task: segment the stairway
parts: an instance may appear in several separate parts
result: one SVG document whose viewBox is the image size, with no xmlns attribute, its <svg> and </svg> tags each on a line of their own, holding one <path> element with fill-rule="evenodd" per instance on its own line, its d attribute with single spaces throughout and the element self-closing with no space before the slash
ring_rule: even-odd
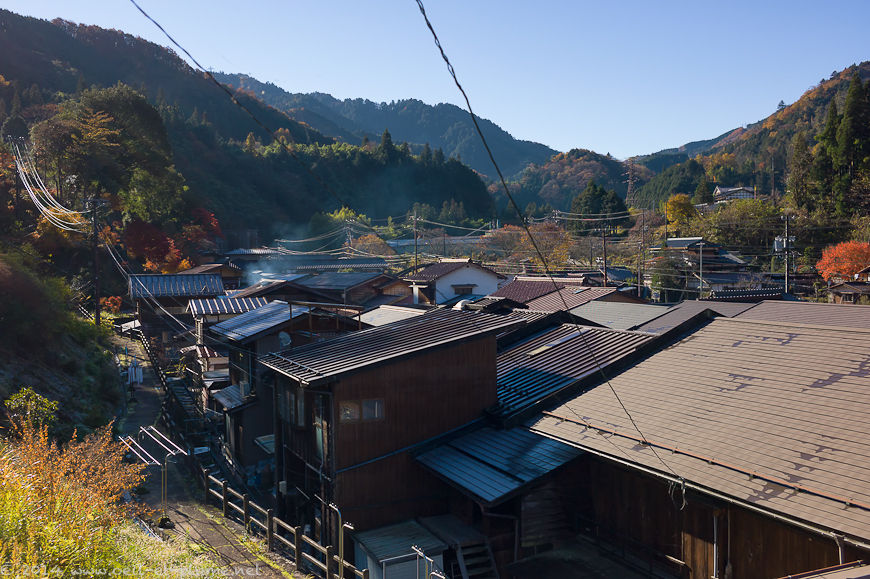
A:
<svg viewBox="0 0 870 579">
<path fill-rule="evenodd" d="M 456 547 L 456 554 L 463 579 L 498 579 L 498 575 L 496 569 L 491 550 L 487 542 L 481 542 Z"/>
</svg>

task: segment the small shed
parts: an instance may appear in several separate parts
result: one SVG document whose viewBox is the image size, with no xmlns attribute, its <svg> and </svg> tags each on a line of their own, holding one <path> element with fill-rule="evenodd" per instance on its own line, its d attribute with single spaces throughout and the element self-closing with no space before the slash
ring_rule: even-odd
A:
<svg viewBox="0 0 870 579">
<path fill-rule="evenodd" d="M 424 561 L 410 547 L 415 546 L 433 560 L 439 569 L 443 569 L 443 553 L 449 548 L 443 541 L 415 520 L 408 520 L 403 522 L 355 534 L 353 538 L 354 542 L 356 567 L 360 569 L 368 569 L 370 579 L 414 579 L 425 576 Z"/>
</svg>

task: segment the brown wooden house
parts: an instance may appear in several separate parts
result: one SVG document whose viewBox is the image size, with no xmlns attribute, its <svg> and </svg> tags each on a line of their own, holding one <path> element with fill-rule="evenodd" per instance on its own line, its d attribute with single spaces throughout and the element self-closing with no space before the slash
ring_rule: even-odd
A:
<svg viewBox="0 0 870 579">
<path fill-rule="evenodd" d="M 438 310 L 427 314 L 261 358 L 259 362 L 276 373 L 275 394 L 278 497 L 282 509 L 295 512 L 296 518 L 327 526 L 325 538 L 335 532 L 325 504 L 335 502 L 345 518 L 361 531 L 422 514 L 440 514 L 446 510 L 445 486 L 416 464 L 409 451 L 426 441 L 478 419 L 484 409 L 496 403 L 496 333 L 523 320 L 468 311 Z"/>
<path fill-rule="evenodd" d="M 866 416 L 870 406 L 870 355 L 867 329 L 736 318 L 718 318 L 684 339 L 546 412 L 530 426 L 532 431 L 574 446 L 586 453 L 555 481 L 562 508 L 576 529 L 597 539 L 600 544 L 673 576 L 697 579 L 736 577 L 782 577 L 870 557 L 870 456 L 865 449 L 870 430 Z M 792 319 L 804 309 L 795 304 Z"/>
</svg>

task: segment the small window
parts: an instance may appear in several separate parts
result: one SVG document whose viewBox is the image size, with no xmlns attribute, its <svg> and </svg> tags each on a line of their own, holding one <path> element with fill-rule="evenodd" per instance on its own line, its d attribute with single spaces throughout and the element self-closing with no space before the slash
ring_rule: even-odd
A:
<svg viewBox="0 0 870 579">
<path fill-rule="evenodd" d="M 354 401 L 343 401 L 339 403 L 339 411 L 340 421 L 344 422 L 360 420 L 360 406 L 358 402 Z"/>
<path fill-rule="evenodd" d="M 384 418 L 384 403 L 383 399 L 371 399 L 362 401 L 362 420 L 379 420 Z"/>
<path fill-rule="evenodd" d="M 466 285 L 454 285 L 452 286 L 456 295 L 471 295 L 476 284 L 470 284 Z"/>
</svg>

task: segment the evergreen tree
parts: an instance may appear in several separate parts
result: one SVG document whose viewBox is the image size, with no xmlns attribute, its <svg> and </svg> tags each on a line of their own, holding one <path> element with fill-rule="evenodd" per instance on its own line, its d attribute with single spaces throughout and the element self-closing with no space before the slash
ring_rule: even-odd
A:
<svg viewBox="0 0 870 579">
<path fill-rule="evenodd" d="M 713 193 L 705 176 L 698 182 L 692 202 L 696 204 L 708 204 L 714 201 Z"/>
<path fill-rule="evenodd" d="M 388 129 L 385 129 L 382 135 L 381 142 L 377 150 L 377 156 L 383 161 L 388 164 L 394 161 L 398 157 L 398 152 L 392 141 L 391 135 Z"/>
<path fill-rule="evenodd" d="M 835 159 L 839 168 L 851 177 L 859 166 L 863 164 L 866 153 L 869 122 L 867 96 L 863 85 L 857 72 L 852 78 L 847 94 L 843 113 L 838 126 L 836 135 L 837 143 Z"/>
<path fill-rule="evenodd" d="M 789 160 L 787 184 L 787 191 L 794 205 L 799 208 L 807 208 L 812 209 L 813 205 L 811 186 L 810 180 L 813 162 L 813 158 L 808 146 L 805 132 L 800 131 L 793 138 L 791 144 L 791 154 Z"/>
</svg>

